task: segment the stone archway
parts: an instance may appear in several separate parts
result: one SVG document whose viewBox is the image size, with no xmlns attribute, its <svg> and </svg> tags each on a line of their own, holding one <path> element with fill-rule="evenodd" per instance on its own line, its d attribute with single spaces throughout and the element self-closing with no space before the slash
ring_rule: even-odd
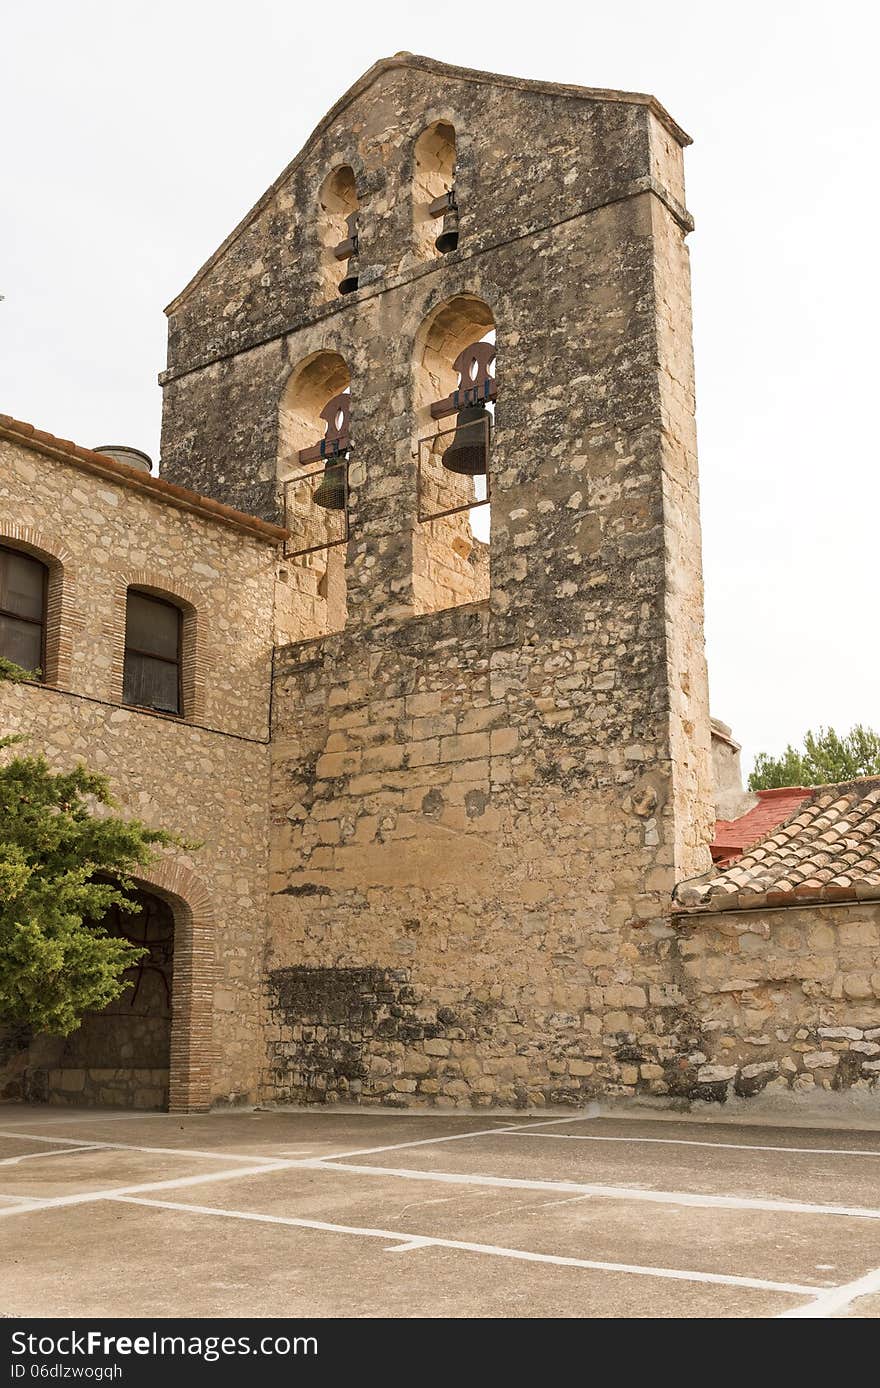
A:
<svg viewBox="0 0 880 1388">
<path fill-rule="evenodd" d="M 205 884 L 187 867 L 170 859 L 159 859 L 139 875 L 138 885 L 166 901 L 173 912 L 175 936 L 172 993 L 168 1096 L 168 1111 L 173 1112 L 206 1111 L 211 1105 L 216 1057 L 213 1028 L 216 966 L 213 905 Z"/>
<path fill-rule="evenodd" d="M 46 1072 L 46 1097 L 51 1101 L 87 1105 L 130 1107 L 136 1109 L 165 1109 L 168 1105 L 175 922 L 174 913 L 168 901 L 149 891 L 137 890 L 135 911 L 128 912 L 112 906 L 101 923 L 110 935 L 121 937 L 148 950 L 124 976 L 125 992 L 101 1010 L 87 1014 L 79 1027 L 56 1045 L 54 1063 Z"/>
<path fill-rule="evenodd" d="M 43 1036 L 34 1038 L 21 1054 L 24 1067 L 23 1093 L 31 1100 L 86 1105 L 119 1106 L 184 1112 L 205 1111 L 211 1106 L 216 1058 L 213 1029 L 215 975 L 214 912 L 207 888 L 190 869 L 169 859 L 158 859 L 133 880 L 143 907 L 137 918 L 115 913 L 110 926 L 136 940 L 141 934 L 152 949 L 142 968 L 130 971 L 131 988 L 107 1008 L 86 1018 L 81 1028 L 66 1038 Z"/>
</svg>

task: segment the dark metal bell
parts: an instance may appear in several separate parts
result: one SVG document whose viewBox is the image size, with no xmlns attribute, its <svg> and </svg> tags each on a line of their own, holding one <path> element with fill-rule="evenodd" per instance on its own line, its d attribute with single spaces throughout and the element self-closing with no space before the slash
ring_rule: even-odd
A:
<svg viewBox="0 0 880 1388">
<path fill-rule="evenodd" d="M 327 510 L 340 511 L 345 510 L 345 463 L 327 459 L 325 465 L 323 477 L 315 491 L 313 498 L 315 504 Z"/>
<path fill-rule="evenodd" d="M 348 232 L 348 238 L 335 247 L 334 254 L 337 259 L 347 259 L 345 276 L 338 285 L 338 294 L 345 295 L 353 292 L 359 288 L 358 259 L 359 248 L 357 227 L 358 215 L 356 211 L 347 217 L 346 221 Z"/>
<path fill-rule="evenodd" d="M 461 409 L 457 414 L 455 431 L 452 441 L 442 456 L 442 465 L 447 471 L 468 476 L 486 475 L 487 471 L 487 445 L 490 414 L 481 402 Z"/>
<path fill-rule="evenodd" d="M 459 240 L 459 216 L 457 208 L 452 202 L 443 215 L 442 230 L 435 240 L 435 246 L 439 253 L 445 254 L 457 249 Z"/>
<path fill-rule="evenodd" d="M 353 292 L 357 290 L 359 286 L 359 277 L 357 271 L 356 261 L 350 259 L 347 269 L 346 275 L 339 284 L 337 292 L 341 295 L 345 295 Z"/>
</svg>

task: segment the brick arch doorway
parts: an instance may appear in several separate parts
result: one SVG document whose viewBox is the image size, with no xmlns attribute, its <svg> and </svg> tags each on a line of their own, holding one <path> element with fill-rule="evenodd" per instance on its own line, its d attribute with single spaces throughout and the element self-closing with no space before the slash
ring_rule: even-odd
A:
<svg viewBox="0 0 880 1388">
<path fill-rule="evenodd" d="M 141 874 L 136 885 L 165 901 L 174 913 L 175 932 L 167 1107 L 170 1112 L 194 1112 L 207 1110 L 211 1103 L 217 1057 L 213 1034 L 214 994 L 216 967 L 214 928 L 215 920 L 211 898 L 203 882 L 189 868 L 170 859 L 160 859 Z"/>
<path fill-rule="evenodd" d="M 56 1063 L 48 1075 L 49 1098 L 83 1105 L 128 1107 L 149 1110 L 168 1108 L 172 1020 L 172 997 L 175 937 L 175 913 L 168 899 L 140 887 L 134 894 L 135 908 L 131 913 L 112 906 L 100 924 L 112 936 L 124 938 L 148 951 L 124 974 L 125 991 L 101 1010 L 86 1014 L 80 1026 L 66 1037 Z"/>
<path fill-rule="evenodd" d="M 152 935 L 151 958 L 141 973 L 150 975 L 145 992 L 143 979 L 135 997 L 145 1011 L 151 999 L 150 1024 L 128 1029 L 133 1052 L 122 1055 L 119 1040 L 127 1031 L 118 1021 L 102 1031 L 101 1012 L 86 1020 L 90 1030 L 83 1034 L 78 1052 L 75 1033 L 65 1040 L 47 1038 L 31 1056 L 28 1097 L 66 1103 L 166 1109 L 172 1112 L 206 1111 L 211 1103 L 216 1059 L 213 1035 L 213 1013 L 215 972 L 214 915 L 209 893 L 198 877 L 182 864 L 160 859 L 139 873 L 134 883 L 140 901 L 147 902 L 146 924 L 134 927 Z M 128 991 L 106 1010 L 123 1014 L 135 988 Z M 161 1057 L 165 1064 L 141 1066 L 134 1063 L 137 1059 Z M 133 918 L 121 913 L 123 933 L 131 933 Z M 160 1007 L 170 973 L 170 1006 Z M 158 1074 L 125 1074 L 129 1071 L 156 1069 Z M 89 1070 L 103 1070 L 102 1076 L 76 1073 Z M 137 1056 L 138 1032 L 145 1047 Z M 172 935 L 169 952 L 167 939 L 170 918 Z M 101 1064 L 84 1063 L 98 1056 Z M 137 968 L 129 975 L 136 985 Z"/>
</svg>

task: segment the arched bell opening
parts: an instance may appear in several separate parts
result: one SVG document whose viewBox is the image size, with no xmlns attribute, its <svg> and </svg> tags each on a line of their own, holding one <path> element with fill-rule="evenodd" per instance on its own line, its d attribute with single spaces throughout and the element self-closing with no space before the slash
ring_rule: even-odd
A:
<svg viewBox="0 0 880 1388">
<path fill-rule="evenodd" d="M 347 462 L 350 451 L 351 376 L 344 358 L 334 351 L 313 353 L 297 365 L 286 383 L 279 405 L 277 473 L 286 524 L 290 534 L 276 584 L 277 640 L 284 641 L 307 639 L 343 629 L 346 619 Z"/>
<path fill-rule="evenodd" d="M 451 124 L 441 120 L 430 125 L 419 135 L 414 147 L 412 193 L 413 211 L 414 249 L 418 259 L 428 261 L 458 248 L 459 237 L 459 215 L 455 189 L 456 141 L 455 130 Z"/>
<path fill-rule="evenodd" d="M 325 179 L 319 191 L 319 222 L 321 298 L 324 302 L 355 291 L 358 287 L 359 230 L 358 225 L 359 203 L 354 172 L 350 166 L 344 165 L 333 170 Z"/>
<path fill-rule="evenodd" d="M 414 443 L 418 472 L 418 523 L 414 546 L 414 592 L 417 611 L 432 611 L 486 599 L 489 595 L 490 507 L 488 503 L 495 388 L 495 325 L 491 308 L 477 296 L 459 295 L 436 308 L 425 320 L 416 336 L 413 366 L 414 415 L 416 434 Z"/>
</svg>

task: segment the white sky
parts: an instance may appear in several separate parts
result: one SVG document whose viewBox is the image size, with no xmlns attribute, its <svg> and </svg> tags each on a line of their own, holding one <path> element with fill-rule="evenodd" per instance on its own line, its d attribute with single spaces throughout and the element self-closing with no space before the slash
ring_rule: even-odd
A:
<svg viewBox="0 0 880 1388">
<path fill-rule="evenodd" d="M 333 102 L 376 59 L 404 49 L 457 63 L 521 76 L 654 93 L 696 140 L 686 155 L 693 269 L 708 645 L 713 712 L 733 725 L 749 764 L 756 750 L 778 750 L 816 724 L 880 723 L 880 644 L 877 639 L 878 451 L 877 335 L 880 322 L 877 167 L 880 141 L 876 70 L 880 22 L 868 2 L 802 3 L 628 0 L 402 4 L 389 0 L 323 5 L 251 1 L 34 0 L 6 8 L 0 24 L 3 199 L 0 240 L 0 409 L 87 446 L 124 441 L 158 456 L 160 393 L 155 379 L 165 359 L 165 306 L 283 168 Z"/>
</svg>

